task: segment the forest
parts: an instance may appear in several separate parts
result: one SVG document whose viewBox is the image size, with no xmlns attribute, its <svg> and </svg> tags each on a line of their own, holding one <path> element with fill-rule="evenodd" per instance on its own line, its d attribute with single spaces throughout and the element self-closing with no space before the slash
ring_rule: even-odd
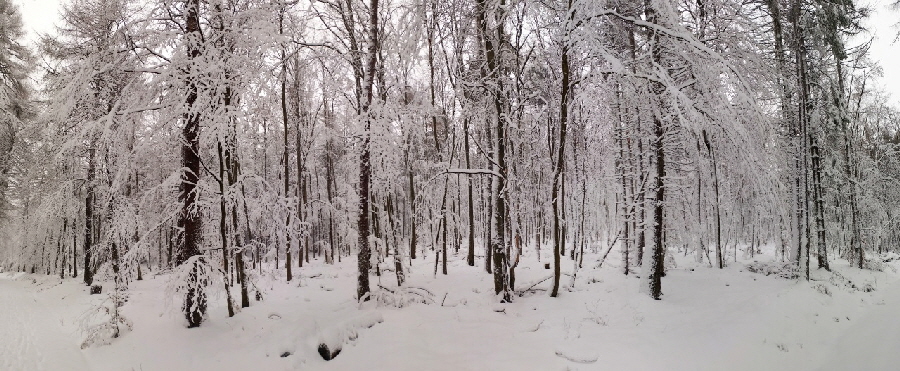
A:
<svg viewBox="0 0 900 371">
<path fill-rule="evenodd" d="M 159 276 L 166 281 L 158 298 L 180 314 L 166 320 L 188 328 L 209 326 L 213 308 L 233 317 L 269 298 L 271 282 L 301 285 L 324 268 L 352 274 L 353 285 L 341 285 L 337 293 L 355 305 L 402 306 L 432 300 L 444 307 L 440 294 L 414 284 L 414 274 L 486 293 L 497 306 L 481 308 L 486 313 L 540 295 L 563 301 L 582 276 L 601 268 L 636 280 L 640 295 L 665 302 L 670 275 L 688 262 L 702 270 L 768 270 L 787 282 L 814 281 L 840 264 L 844 272 L 884 272 L 900 242 L 900 110 L 879 86 L 883 68 L 870 55 L 871 36 L 863 24 L 873 9 L 853 0 L 71 0 L 63 5 L 56 31 L 27 44 L 21 15 L 12 0 L 0 2 L 0 270 L 78 280 L 85 294 L 103 291 L 106 318 L 88 338 L 117 338 L 135 325 L 122 314 L 137 282 Z"/>
</svg>

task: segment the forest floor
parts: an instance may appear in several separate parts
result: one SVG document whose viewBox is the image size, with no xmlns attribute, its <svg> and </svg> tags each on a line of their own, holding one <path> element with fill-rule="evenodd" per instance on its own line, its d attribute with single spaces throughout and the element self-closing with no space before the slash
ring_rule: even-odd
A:
<svg viewBox="0 0 900 371">
<path fill-rule="evenodd" d="M 333 266 L 314 261 L 299 270 L 300 278 L 290 283 L 265 273 L 255 277 L 264 297 L 228 319 L 221 287 L 210 299 L 209 318 L 199 329 L 186 329 L 168 284 L 170 274 L 145 273 L 145 280 L 131 282 L 128 301 L 121 310 L 134 327 L 109 344 L 80 348 L 88 329 L 105 315 L 106 295 L 87 295 L 87 288 L 74 279 L 0 272 L 0 371 L 76 370 L 392 370 L 862 370 L 896 370 L 900 360 L 900 277 L 897 260 L 884 264 L 884 272 L 853 269 L 843 260 L 832 261 L 834 273 L 813 269 L 811 282 L 751 272 L 747 267 L 754 259 L 764 264 L 776 260 L 771 253 L 733 263 L 721 271 L 687 257 L 675 257 L 663 282 L 663 300 L 655 301 L 639 291 L 640 277 L 622 274 L 621 259 L 612 252 L 601 269 L 595 269 L 600 254 L 586 254 L 583 267 L 572 279 L 573 261 L 565 259 L 560 297 L 549 298 L 550 273 L 534 255 L 526 254 L 517 270 L 516 289 L 532 288 L 517 295 L 512 303 L 500 304 L 492 293 L 492 278 L 483 268 L 466 266 L 463 253 L 450 257 L 449 275 L 434 274 L 434 258 L 415 260 L 404 289 L 398 291 L 393 271 L 372 277 L 378 299 L 360 305 L 354 300 L 356 260 L 348 259 Z M 317 349 L 321 343 L 342 350 L 332 361 L 324 361 Z"/>
</svg>

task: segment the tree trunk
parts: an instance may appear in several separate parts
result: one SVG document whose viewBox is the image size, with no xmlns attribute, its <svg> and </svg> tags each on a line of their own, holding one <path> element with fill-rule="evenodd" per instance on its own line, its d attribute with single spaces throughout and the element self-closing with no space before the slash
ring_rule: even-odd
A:
<svg viewBox="0 0 900 371">
<path fill-rule="evenodd" d="M 564 199 L 560 197 L 561 190 L 563 186 L 561 178 L 563 174 L 565 162 L 565 152 L 568 118 L 568 111 L 570 88 L 570 77 L 569 44 L 568 30 L 562 39 L 561 58 L 562 79 L 561 92 L 559 129 L 556 158 L 556 162 L 554 167 L 553 186 L 551 193 L 551 197 L 554 222 L 554 246 L 553 250 L 554 274 L 552 290 L 550 296 L 554 298 L 558 296 L 561 267 L 560 255 L 563 251 L 562 222 L 563 216 L 560 211 Z M 564 24 L 567 30 L 574 14 L 572 7 L 573 0 L 569 0 L 567 9 L 568 19 Z"/>
<path fill-rule="evenodd" d="M 288 139 L 289 133 L 286 86 L 287 74 L 287 68 L 286 51 L 282 46 L 281 55 L 281 76 L 280 87 L 281 109 L 284 132 L 283 141 L 283 148 L 284 196 L 286 201 L 290 197 L 289 188 L 290 172 Z M 289 283 L 292 279 L 292 243 L 290 227 L 291 215 L 289 203 L 286 210 L 285 231 L 285 246 L 286 258 L 285 262 L 286 274 L 286 279 Z M 279 20 L 279 33 L 283 35 L 284 31 L 283 26 L 285 11 L 282 7 Z"/>
<path fill-rule="evenodd" d="M 494 116 L 496 123 L 496 149 L 495 160 L 497 171 L 500 176 L 495 177 L 493 192 L 494 207 L 493 212 L 493 233 L 491 244 L 495 294 L 502 295 L 501 300 L 505 302 L 511 302 L 511 294 L 509 289 L 508 260 L 506 244 L 506 201 L 505 197 L 506 187 L 506 122 L 507 118 L 504 112 L 503 96 L 504 92 L 502 77 L 500 72 L 499 43 L 506 39 L 503 30 L 503 14 L 496 14 L 488 15 L 488 5 L 486 0 L 476 0 L 476 14 L 479 31 L 483 38 L 488 80 L 494 84 L 492 89 Z M 488 25 L 488 19 L 496 21 L 498 25 Z M 501 0 L 500 11 L 504 8 L 505 2 Z"/>
<path fill-rule="evenodd" d="M 197 196 L 196 187 L 199 180 L 200 168 L 199 146 L 200 114 L 193 108 L 198 96 L 198 78 L 189 72 L 196 72 L 201 54 L 200 45 L 202 38 L 200 27 L 200 0 L 187 0 L 185 12 L 185 41 L 190 64 L 186 82 L 188 87 L 183 117 L 182 142 L 181 154 L 182 166 L 185 170 L 181 176 L 179 200 L 183 203 L 178 218 L 178 228 L 181 232 L 176 261 L 176 265 L 182 265 L 195 256 L 201 256 L 193 260 L 188 279 L 187 288 L 182 309 L 188 322 L 188 328 L 199 327 L 206 312 L 207 300 L 204 287 L 206 283 L 201 271 L 203 262 L 202 255 L 198 245 L 202 234 L 202 218 L 195 208 Z"/>
<path fill-rule="evenodd" d="M 409 245 L 410 255 L 410 260 L 416 260 L 417 242 L 417 229 L 416 218 L 417 214 L 415 186 L 414 181 L 414 176 L 412 168 L 412 164 L 409 159 L 409 150 L 407 147 L 406 152 L 407 172 L 409 192 L 409 201 L 411 210 L 410 221 L 410 230 L 411 236 Z M 407 146 L 411 145 L 408 141 Z"/>
<path fill-rule="evenodd" d="M 95 151 L 96 141 L 91 141 L 88 151 L 88 165 L 86 185 L 85 210 L 85 227 L 83 249 L 84 264 L 83 265 L 83 280 L 84 284 L 89 286 L 93 283 L 92 258 L 94 229 L 93 223 L 94 219 L 94 204 L 95 172 L 96 160 Z"/>
<path fill-rule="evenodd" d="M 723 269 L 725 260 L 724 255 L 724 250 L 722 246 L 722 240 L 721 213 L 720 206 L 721 202 L 719 190 L 718 168 L 715 153 L 705 129 L 702 133 L 707 152 L 710 156 L 713 175 L 713 181 L 715 209 L 716 237 L 716 250 L 717 266 L 719 269 Z"/>
<path fill-rule="evenodd" d="M 217 151 L 219 162 L 219 177 L 218 181 L 220 194 L 220 200 L 219 204 L 220 218 L 219 224 L 223 265 L 223 271 L 226 275 L 230 272 L 229 261 L 229 253 L 230 249 L 228 243 L 226 202 L 225 185 L 226 179 L 225 166 L 225 162 L 222 143 L 220 141 L 217 145 Z M 227 306 L 228 316 L 233 318 L 234 314 L 233 301 L 230 289 L 230 283 L 228 277 L 225 277 L 224 282 Z"/>
<path fill-rule="evenodd" d="M 441 226 L 441 234 L 442 243 L 441 247 L 442 261 L 442 275 L 448 275 L 447 266 L 447 244 L 448 232 L 447 206 L 446 208 L 447 200 L 447 195 L 449 184 L 449 179 L 445 181 L 444 190 L 442 200 L 441 215 L 442 219 Z"/>
<path fill-rule="evenodd" d="M 378 14 L 379 0 L 370 0 L 369 15 L 369 34 L 368 57 L 365 79 L 363 103 L 361 107 L 361 112 L 365 117 L 365 121 L 362 146 L 360 158 L 359 209 L 358 221 L 357 225 L 359 238 L 358 267 L 358 278 L 357 299 L 365 301 L 369 300 L 369 276 L 371 252 L 369 244 L 370 184 L 371 173 L 370 154 L 370 143 L 371 139 L 370 130 L 373 117 L 370 110 L 373 99 L 373 90 L 374 76 L 379 48 L 378 27 Z"/>
<path fill-rule="evenodd" d="M 467 263 L 470 267 L 475 265 L 475 256 L 474 252 L 475 246 L 475 230 L 474 209 L 472 177 L 466 177 L 467 187 L 467 192 L 468 232 L 468 242 Z M 464 142 L 464 150 L 465 154 L 466 168 L 471 168 L 469 140 L 469 118 L 463 118 Z"/>
<path fill-rule="evenodd" d="M 865 257 L 860 235 L 858 208 L 858 176 L 853 172 L 852 139 L 848 127 L 850 123 L 847 113 L 846 102 L 844 96 L 845 86 L 843 72 L 843 65 L 844 51 L 836 42 L 832 47 L 832 53 L 835 59 L 837 80 L 837 86 L 832 93 L 834 104 L 837 108 L 837 116 L 835 120 L 839 125 L 843 139 L 842 153 L 844 162 L 843 171 L 845 179 L 849 182 L 848 190 L 849 194 L 850 220 L 850 250 L 852 255 L 850 260 L 860 269 L 864 268 Z"/>
<path fill-rule="evenodd" d="M 617 110 L 619 113 L 619 126 L 616 131 L 616 133 L 619 149 L 619 156 L 617 166 L 619 173 L 621 184 L 621 190 L 618 201 L 620 202 L 619 209 L 622 214 L 623 219 L 622 226 L 623 240 L 622 238 L 623 272 L 627 276 L 630 272 L 630 252 L 632 245 L 632 235 L 630 227 L 632 223 L 632 214 L 628 204 L 630 199 L 630 180 L 626 175 L 626 153 L 630 151 L 626 144 L 625 132 L 627 124 L 624 119 L 625 116 L 621 113 L 621 98 L 622 92 L 620 91 L 621 85 L 617 83 Z"/>
<path fill-rule="evenodd" d="M 807 74 L 806 57 L 805 31 L 802 25 L 801 6 L 801 0 L 793 0 L 791 7 L 791 20 L 793 24 L 795 36 L 794 48 L 796 63 L 796 73 L 798 89 L 797 120 L 793 134 L 796 139 L 795 164 L 797 168 L 797 179 L 795 183 L 795 191 L 797 199 L 797 238 L 795 250 L 796 261 L 803 270 L 805 277 L 808 281 L 809 250 L 810 242 L 808 199 L 809 192 L 808 175 L 808 156 L 809 152 L 808 143 L 809 101 L 809 83 Z"/>
<path fill-rule="evenodd" d="M 811 142 L 813 190 L 814 192 L 813 202 L 815 217 L 815 223 L 817 235 L 817 258 L 818 268 L 823 268 L 830 271 L 827 257 L 826 234 L 824 219 L 824 198 L 822 186 L 821 150 L 815 138 L 810 138 Z"/>
<path fill-rule="evenodd" d="M 664 137 L 665 133 L 661 113 L 657 112 L 653 117 L 653 140 L 652 147 L 655 154 L 655 173 L 653 189 L 655 193 L 653 203 L 653 225 L 650 264 L 648 268 L 650 296 L 655 300 L 659 300 L 662 294 L 661 279 L 664 274 L 664 259 L 665 249 L 663 237 L 664 225 L 664 212 L 665 192 L 664 183 L 666 175 L 665 164 Z M 659 33 L 653 29 L 650 36 L 651 40 L 650 46 L 653 63 L 656 66 L 662 66 L 662 48 Z M 645 17 L 649 23 L 658 24 L 658 15 L 652 0 L 647 0 L 645 7 Z M 652 92 L 656 102 L 660 105 L 664 104 L 665 87 L 659 82 L 653 82 L 652 87 Z"/>
</svg>

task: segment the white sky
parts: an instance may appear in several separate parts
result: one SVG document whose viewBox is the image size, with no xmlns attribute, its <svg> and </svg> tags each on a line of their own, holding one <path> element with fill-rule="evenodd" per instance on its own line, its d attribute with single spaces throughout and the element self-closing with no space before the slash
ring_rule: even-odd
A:
<svg viewBox="0 0 900 371">
<path fill-rule="evenodd" d="M 872 46 L 870 57 L 881 65 L 884 71 L 884 76 L 880 83 L 881 87 L 891 95 L 891 100 L 896 106 L 900 106 L 900 59 L 895 57 L 900 56 L 900 42 L 893 43 L 894 38 L 898 31 L 894 24 L 900 21 L 900 11 L 891 10 L 887 5 L 895 0 L 859 0 L 860 4 L 869 6 L 873 11 L 872 16 L 864 23 L 869 30 L 868 34 L 861 35 L 856 43 L 874 36 L 875 40 Z M 54 31 L 54 23 L 58 20 L 61 9 L 60 3 L 68 0 L 13 0 L 19 6 L 22 14 L 24 26 L 28 33 L 29 40 L 36 40 L 37 34 L 49 33 Z"/>
<path fill-rule="evenodd" d="M 65 0 L 13 0 L 18 5 L 22 15 L 23 23 L 25 29 L 28 33 L 28 37 L 30 41 L 35 41 L 38 33 L 42 34 L 49 33 L 54 31 L 54 23 L 60 18 L 58 13 L 62 10 L 60 4 Z"/>
<path fill-rule="evenodd" d="M 862 0 L 861 4 L 867 5 L 874 11 L 865 23 L 870 35 L 861 35 L 860 39 L 875 37 L 870 53 L 870 58 L 876 61 L 882 66 L 884 75 L 880 82 L 881 87 L 891 95 L 891 100 L 895 106 L 900 106 L 900 61 L 897 57 L 900 52 L 900 40 L 895 44 L 894 39 L 899 31 L 895 24 L 900 22 L 900 11 L 889 8 L 889 4 L 895 0 Z"/>
</svg>

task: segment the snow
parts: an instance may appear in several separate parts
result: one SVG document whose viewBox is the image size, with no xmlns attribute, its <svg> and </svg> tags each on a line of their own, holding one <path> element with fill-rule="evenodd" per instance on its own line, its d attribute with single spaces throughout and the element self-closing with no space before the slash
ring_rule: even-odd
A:
<svg viewBox="0 0 900 371">
<path fill-rule="evenodd" d="M 71 290 L 60 290 L 57 285 L 46 280 L 37 281 L 43 277 L 34 279 L 18 274 L 2 274 L 0 278 L 0 370 L 85 370 L 90 369 L 79 347 L 75 335 L 77 317 L 66 311 L 66 305 L 79 299 L 71 297 L 73 282 L 67 282 L 66 287 Z"/>
<path fill-rule="evenodd" d="M 897 345 L 900 334 L 900 323 L 897 319 L 898 308 L 900 308 L 900 285 L 892 285 L 885 294 L 874 299 L 872 308 L 856 321 L 857 322 L 839 337 L 833 352 L 832 351 L 819 371 L 860 370 L 896 370 L 900 365 L 900 353 Z"/>
<path fill-rule="evenodd" d="M 449 275 L 433 275 L 433 258 L 414 261 L 406 288 L 397 291 L 391 271 L 372 279 L 377 292 L 376 300 L 360 304 L 354 300 L 356 262 L 351 258 L 333 266 L 315 261 L 300 269 L 300 280 L 289 283 L 264 273 L 256 283 L 265 289 L 263 301 L 256 301 L 231 318 L 227 317 L 222 293 L 210 298 L 209 318 L 200 328 L 187 329 L 175 303 L 165 295 L 169 276 L 150 272 L 145 280 L 131 283 L 128 303 L 121 310 L 135 327 L 107 345 L 79 349 L 85 333 L 79 322 L 103 300 L 102 295 L 91 295 L 76 280 L 37 275 L 0 273 L 0 370 L 382 370 L 612 370 L 895 370 L 900 363 L 897 313 L 900 308 L 900 282 L 894 261 L 886 264 L 886 272 L 860 271 L 840 260 L 832 262 L 836 274 L 814 269 L 810 283 L 747 271 L 745 263 L 733 263 L 721 270 L 695 263 L 686 256 L 663 278 L 663 299 L 657 302 L 638 292 L 639 277 L 621 275 L 620 259 L 612 254 L 602 269 L 588 269 L 599 256 L 589 254 L 572 288 L 570 279 L 564 279 L 559 298 L 548 297 L 549 280 L 505 305 L 493 297 L 491 278 L 482 268 L 465 266 L 465 253 L 451 257 Z M 534 256 L 526 254 L 516 272 L 520 290 L 550 274 Z M 321 344 L 341 352 L 328 362 L 318 353 Z M 564 261 L 564 271 L 571 274 L 571 261 Z"/>
</svg>

